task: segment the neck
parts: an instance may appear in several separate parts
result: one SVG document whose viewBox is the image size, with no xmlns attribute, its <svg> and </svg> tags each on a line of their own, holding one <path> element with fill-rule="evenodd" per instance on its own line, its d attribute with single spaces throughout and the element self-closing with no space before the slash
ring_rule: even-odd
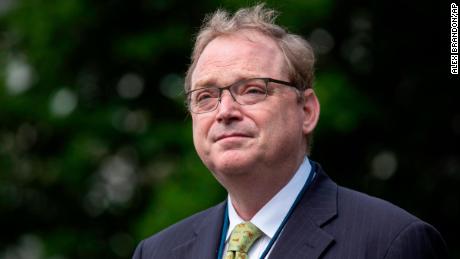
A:
<svg viewBox="0 0 460 259">
<path fill-rule="evenodd" d="M 225 186 L 232 200 L 232 204 L 241 219 L 248 221 L 266 204 L 289 182 L 296 172 L 303 160 L 303 156 L 297 163 L 291 164 L 291 166 L 285 165 L 277 169 L 271 168 L 255 171 L 253 169 L 251 174 L 244 174 L 232 177 L 226 181 Z"/>
</svg>

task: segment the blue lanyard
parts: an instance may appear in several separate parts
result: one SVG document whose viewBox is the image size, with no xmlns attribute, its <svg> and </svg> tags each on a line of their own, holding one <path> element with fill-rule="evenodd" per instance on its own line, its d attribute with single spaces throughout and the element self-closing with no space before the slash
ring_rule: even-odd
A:
<svg viewBox="0 0 460 259">
<path fill-rule="evenodd" d="M 305 183 L 303 187 L 297 196 L 293 204 L 289 210 L 287 214 L 271 240 L 262 254 L 260 258 L 261 259 L 265 258 L 278 238 L 281 232 L 287 223 L 287 222 L 291 215 L 303 196 L 303 195 L 310 185 L 314 178 L 316 174 L 316 163 L 311 163 L 311 170 L 308 178 Z M 225 209 L 224 222 L 222 228 L 222 232 L 219 246 L 218 255 L 217 259 L 222 259 L 225 247 L 225 242 L 229 226 L 228 203 Z"/>
</svg>

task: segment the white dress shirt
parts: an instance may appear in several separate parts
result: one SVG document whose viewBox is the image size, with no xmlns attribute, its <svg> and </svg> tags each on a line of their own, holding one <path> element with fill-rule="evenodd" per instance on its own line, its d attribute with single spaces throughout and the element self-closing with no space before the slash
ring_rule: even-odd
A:
<svg viewBox="0 0 460 259">
<path fill-rule="evenodd" d="M 307 156 L 305 158 L 295 174 L 287 184 L 267 203 L 254 215 L 250 222 L 259 228 L 263 232 L 262 236 L 253 244 L 248 253 L 249 259 L 258 259 L 263 253 L 289 211 L 308 178 L 311 170 L 311 166 Z M 230 195 L 228 195 L 228 205 L 229 226 L 226 238 L 226 243 L 224 253 L 224 258 L 227 250 L 229 238 L 234 227 L 244 221 L 239 216 L 233 206 Z"/>
</svg>

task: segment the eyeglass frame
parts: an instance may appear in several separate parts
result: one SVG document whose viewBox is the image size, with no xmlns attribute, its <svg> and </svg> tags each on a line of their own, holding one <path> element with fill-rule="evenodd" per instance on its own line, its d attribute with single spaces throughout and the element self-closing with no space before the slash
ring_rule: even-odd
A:
<svg viewBox="0 0 460 259">
<path fill-rule="evenodd" d="M 220 103 L 222 98 L 223 91 L 227 89 L 230 95 L 235 102 L 241 105 L 252 105 L 260 102 L 265 100 L 268 94 L 268 83 L 270 82 L 279 84 L 292 87 L 298 90 L 301 90 L 297 85 L 291 82 L 271 78 L 261 77 L 256 78 L 251 78 L 240 80 L 234 83 L 224 87 L 219 87 L 215 86 L 209 87 L 202 87 L 195 89 L 189 91 L 185 93 L 186 97 L 186 105 L 189 111 L 196 114 L 202 114 L 210 112 L 216 110 Z M 239 102 L 237 100 L 230 89 L 235 86 L 252 80 L 263 80 L 265 83 L 265 94 L 264 98 L 260 101 L 252 104 L 242 104 Z M 191 110 L 190 104 L 191 100 L 190 99 L 191 93 L 208 88 L 215 88 L 219 89 L 219 93 L 217 99 L 216 105 L 212 109 L 202 112 L 196 112 Z"/>
</svg>

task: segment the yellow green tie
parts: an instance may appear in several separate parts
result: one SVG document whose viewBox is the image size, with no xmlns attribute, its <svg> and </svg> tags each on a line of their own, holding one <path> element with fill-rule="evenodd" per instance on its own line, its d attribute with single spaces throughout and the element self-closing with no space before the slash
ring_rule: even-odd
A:
<svg viewBox="0 0 460 259">
<path fill-rule="evenodd" d="M 244 222 L 236 226 L 232 232 L 229 240 L 228 247 L 225 259 L 248 259 L 248 255 L 247 253 L 252 245 L 262 234 L 262 233 L 256 226 L 249 222 Z"/>
</svg>

